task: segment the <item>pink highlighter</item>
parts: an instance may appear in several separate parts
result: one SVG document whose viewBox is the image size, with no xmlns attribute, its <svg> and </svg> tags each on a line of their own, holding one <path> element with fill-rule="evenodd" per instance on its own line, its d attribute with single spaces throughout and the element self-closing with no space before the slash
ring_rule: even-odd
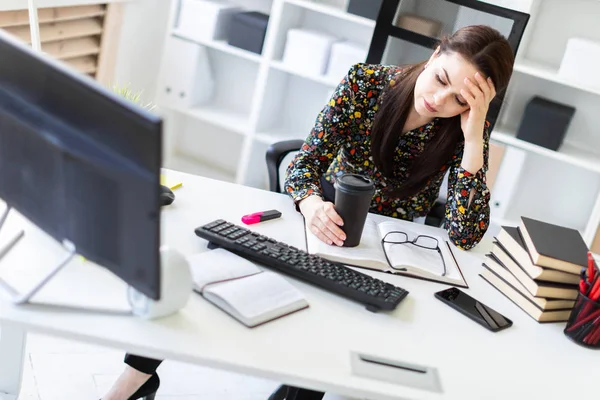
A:
<svg viewBox="0 0 600 400">
<path fill-rule="evenodd" d="M 252 214 L 244 215 L 241 219 L 244 224 L 248 225 L 255 224 L 261 222 L 278 218 L 282 215 L 280 211 L 274 210 L 269 210 L 267 211 L 257 212 Z"/>
</svg>

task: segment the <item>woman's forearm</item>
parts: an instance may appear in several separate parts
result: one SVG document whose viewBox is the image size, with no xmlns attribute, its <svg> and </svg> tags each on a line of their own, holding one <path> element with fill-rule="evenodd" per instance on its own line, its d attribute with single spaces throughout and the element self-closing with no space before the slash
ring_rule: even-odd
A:
<svg viewBox="0 0 600 400">
<path fill-rule="evenodd" d="M 484 144 L 483 139 L 479 139 L 471 142 L 465 142 L 461 167 L 473 175 L 474 175 L 482 168 L 484 161 Z"/>
</svg>

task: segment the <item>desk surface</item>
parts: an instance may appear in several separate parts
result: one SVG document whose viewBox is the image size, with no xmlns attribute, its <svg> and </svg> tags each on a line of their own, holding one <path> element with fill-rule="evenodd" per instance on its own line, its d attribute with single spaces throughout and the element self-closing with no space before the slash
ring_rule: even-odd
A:
<svg viewBox="0 0 600 400">
<path fill-rule="evenodd" d="M 2 299 L 0 303 L 0 323 L 18 326 L 28 330 L 123 349 L 135 353 L 210 366 L 360 398 L 379 399 L 479 399 L 534 398 L 561 399 L 587 396 L 584 386 L 598 378 L 598 353 L 576 346 L 563 335 L 564 324 L 538 324 L 478 276 L 485 244 L 479 250 L 456 254 L 470 287 L 467 292 L 512 319 L 515 326 L 498 333 L 491 333 L 435 299 L 433 293 L 448 286 L 419 280 L 368 272 L 411 291 L 394 312 L 373 314 L 360 305 L 288 277 L 308 298 L 310 308 L 256 328 L 248 329 L 197 295 L 192 296 L 186 308 L 175 315 L 155 321 L 147 321 L 114 312 L 56 308 L 52 304 L 84 305 L 114 310 L 125 310 L 125 284 L 105 270 L 90 263 L 74 262 L 62 271 L 34 300 L 38 304 L 15 306 Z M 206 250 L 206 242 L 193 235 L 194 228 L 219 217 L 236 223 L 243 214 L 274 208 L 283 212 L 283 218 L 251 226 L 255 230 L 297 246 L 305 247 L 302 219 L 286 196 L 184 174 L 177 173 L 185 185 L 176 191 L 176 202 L 162 213 L 163 242 L 187 254 Z M 350 350 L 355 350 L 421 365 L 438 367 L 443 390 L 442 394 L 351 375 Z M 31 283 L 30 279 L 43 271 L 47 263 L 60 258 L 62 249 L 41 233 L 29 228 L 25 239 L 0 265 L 4 278 L 22 289 Z M 9 233 L 22 223 L 17 216 L 10 218 L 0 237 L 0 244 L 5 242 Z"/>
</svg>

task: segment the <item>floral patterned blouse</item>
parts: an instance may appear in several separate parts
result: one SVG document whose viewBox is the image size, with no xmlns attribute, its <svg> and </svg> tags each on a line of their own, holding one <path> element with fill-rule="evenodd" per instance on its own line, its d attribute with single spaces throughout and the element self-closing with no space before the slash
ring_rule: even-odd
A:
<svg viewBox="0 0 600 400">
<path fill-rule="evenodd" d="M 330 101 L 318 115 L 315 126 L 287 170 L 284 189 L 294 199 L 295 203 L 313 194 L 323 195 L 319 180 L 321 176 L 333 184 L 336 176 L 346 173 L 355 173 L 367 176 L 374 181 L 376 189 L 371 202 L 370 211 L 376 213 L 407 220 L 426 216 L 438 197 L 443 178 L 449 167 L 448 192 L 444 225 L 452 242 L 458 247 L 466 250 L 476 245 L 488 229 L 490 193 L 486 185 L 485 176 L 488 165 L 489 137 L 488 123 L 484 130 L 484 166 L 474 175 L 461 168 L 464 141 L 460 142 L 451 158 L 419 193 L 410 198 L 401 199 L 390 195 L 390 191 L 406 179 L 410 159 L 423 151 L 425 145 L 437 132 L 437 118 L 425 125 L 399 136 L 395 157 L 395 168 L 392 179 L 385 178 L 374 164 L 370 149 L 371 145 L 370 130 L 379 105 L 380 94 L 389 85 L 393 86 L 401 68 L 394 66 L 355 64 L 336 89 Z M 475 189 L 475 194 L 469 206 L 470 189 Z"/>
</svg>

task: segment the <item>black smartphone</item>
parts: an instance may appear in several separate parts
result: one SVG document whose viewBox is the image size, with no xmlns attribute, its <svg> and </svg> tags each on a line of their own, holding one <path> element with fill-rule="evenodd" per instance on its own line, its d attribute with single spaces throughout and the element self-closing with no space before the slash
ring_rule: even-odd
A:
<svg viewBox="0 0 600 400">
<path fill-rule="evenodd" d="M 435 297 L 491 331 L 496 332 L 512 326 L 512 321 L 491 308 L 487 306 L 455 287 L 454 287 L 435 293 Z"/>
</svg>

